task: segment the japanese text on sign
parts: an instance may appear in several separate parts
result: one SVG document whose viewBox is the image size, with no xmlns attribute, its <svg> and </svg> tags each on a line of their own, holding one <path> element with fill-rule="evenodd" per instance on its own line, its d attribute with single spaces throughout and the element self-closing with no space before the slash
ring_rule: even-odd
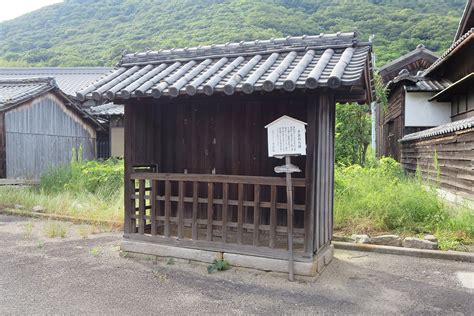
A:
<svg viewBox="0 0 474 316">
<path fill-rule="evenodd" d="M 269 156 L 300 155 L 305 155 L 306 151 L 305 130 L 305 123 L 287 116 L 284 116 L 266 126 L 268 135 L 268 148 Z"/>
</svg>

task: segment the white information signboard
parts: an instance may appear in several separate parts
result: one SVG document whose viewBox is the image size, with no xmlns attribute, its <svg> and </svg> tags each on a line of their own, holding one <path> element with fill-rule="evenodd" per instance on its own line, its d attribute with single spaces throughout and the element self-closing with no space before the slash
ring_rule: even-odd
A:
<svg viewBox="0 0 474 316">
<path fill-rule="evenodd" d="M 305 127 L 306 123 L 288 116 L 284 115 L 266 126 L 268 141 L 268 153 L 269 157 L 276 157 L 281 158 L 287 155 L 306 155 L 306 146 Z"/>
</svg>

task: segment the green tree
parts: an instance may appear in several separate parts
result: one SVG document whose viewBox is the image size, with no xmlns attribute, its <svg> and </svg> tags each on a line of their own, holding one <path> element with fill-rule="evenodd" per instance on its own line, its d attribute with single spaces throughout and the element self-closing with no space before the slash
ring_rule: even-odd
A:
<svg viewBox="0 0 474 316">
<path fill-rule="evenodd" d="M 368 105 L 361 105 L 354 103 L 349 104 L 336 104 L 336 130 L 335 155 L 336 163 L 343 165 L 358 164 L 363 165 L 365 161 L 365 157 L 370 140 L 371 123 L 370 114 L 370 110 Z"/>
</svg>

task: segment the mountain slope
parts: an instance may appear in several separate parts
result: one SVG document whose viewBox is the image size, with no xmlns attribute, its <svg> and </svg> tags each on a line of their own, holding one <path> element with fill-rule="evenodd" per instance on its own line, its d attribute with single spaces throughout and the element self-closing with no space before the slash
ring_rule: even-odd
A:
<svg viewBox="0 0 474 316">
<path fill-rule="evenodd" d="M 364 39 L 375 33 L 374 45 L 379 65 L 413 49 L 418 43 L 423 43 L 430 49 L 440 52 L 451 44 L 465 0 L 375 0 L 343 1 L 321 0 L 99 0 L 67 0 L 62 3 L 43 8 L 10 21 L 0 23 L 0 64 L 11 65 L 22 63 L 34 65 L 61 66 L 101 66 L 114 64 L 125 49 L 129 51 L 190 46 L 205 44 L 296 35 L 358 30 Z"/>
</svg>

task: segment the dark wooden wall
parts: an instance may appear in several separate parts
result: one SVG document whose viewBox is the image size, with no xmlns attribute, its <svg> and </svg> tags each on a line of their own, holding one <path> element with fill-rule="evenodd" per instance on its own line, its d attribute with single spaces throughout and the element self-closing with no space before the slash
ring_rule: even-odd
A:
<svg viewBox="0 0 474 316">
<path fill-rule="evenodd" d="M 6 178 L 6 144 L 5 125 L 5 116 L 4 112 L 0 112 L 0 178 Z"/>
<path fill-rule="evenodd" d="M 290 97 L 288 93 L 270 97 L 263 100 L 244 96 L 238 97 L 186 98 L 171 100 L 146 100 L 126 105 L 126 150 L 127 166 L 146 164 L 157 164 L 159 173 L 183 173 L 210 174 L 214 172 L 218 174 L 263 176 L 274 176 L 273 167 L 283 164 L 283 160 L 268 157 L 265 125 L 285 114 L 306 122 L 306 99 L 303 95 Z M 296 176 L 304 177 L 305 157 L 298 157 L 293 161 L 304 171 Z"/>
<path fill-rule="evenodd" d="M 220 174 L 229 175 L 275 176 L 274 167 L 284 164 L 283 160 L 268 157 L 266 125 L 285 114 L 308 123 L 307 130 L 307 156 L 293 158 L 292 162 L 303 171 L 293 176 L 306 179 L 307 188 L 303 197 L 307 211 L 301 216 L 296 215 L 295 223 L 296 227 L 301 227 L 304 220 L 315 224 L 306 226 L 308 234 L 315 237 L 307 247 L 316 251 L 328 243 L 332 237 L 332 224 L 334 156 L 333 148 L 334 144 L 335 105 L 333 97 L 329 94 L 305 93 L 287 93 L 278 92 L 270 94 L 236 95 L 230 97 L 222 96 L 167 99 L 146 99 L 129 101 L 125 106 L 125 148 L 126 178 L 133 170 L 134 165 L 157 165 L 160 173 Z M 295 199 L 301 198 L 297 192 Z M 126 197 L 131 193 L 127 190 Z"/>
<path fill-rule="evenodd" d="M 472 129 L 426 139 L 412 141 L 401 144 L 402 152 L 402 163 L 405 169 L 410 172 L 415 172 L 418 164 L 424 179 L 436 183 L 437 179 L 437 172 L 434 161 L 435 151 L 438 155 L 440 171 L 439 184 L 441 188 L 468 198 L 474 201 L 474 129 Z"/>
<path fill-rule="evenodd" d="M 400 157 L 400 149 L 398 140 L 404 137 L 404 93 L 403 86 L 399 86 L 396 90 L 391 93 L 389 97 L 386 109 L 381 109 L 379 106 L 379 112 L 377 118 L 378 124 L 378 141 L 377 150 L 378 156 L 384 156 L 391 157 L 399 161 Z"/>
</svg>

